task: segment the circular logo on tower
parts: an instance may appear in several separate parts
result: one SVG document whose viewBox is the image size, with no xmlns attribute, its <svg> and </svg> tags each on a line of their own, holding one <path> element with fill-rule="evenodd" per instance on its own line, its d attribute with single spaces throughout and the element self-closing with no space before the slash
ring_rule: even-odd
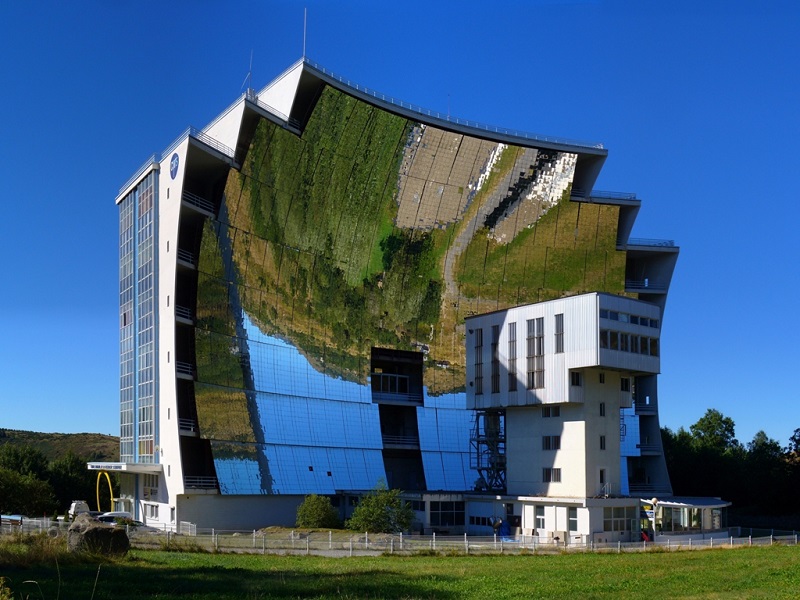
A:
<svg viewBox="0 0 800 600">
<path fill-rule="evenodd" d="M 174 180 L 177 174 L 178 169 L 179 165 L 179 157 L 177 153 L 174 153 L 170 160 L 170 174 L 172 179 Z"/>
</svg>

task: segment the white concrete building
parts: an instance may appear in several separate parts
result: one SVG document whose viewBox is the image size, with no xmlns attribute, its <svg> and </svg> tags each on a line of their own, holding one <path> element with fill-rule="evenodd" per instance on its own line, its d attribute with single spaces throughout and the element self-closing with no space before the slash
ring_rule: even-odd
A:
<svg viewBox="0 0 800 600">
<path fill-rule="evenodd" d="M 636 393 L 637 380 L 656 376 L 660 369 L 660 338 L 661 308 L 648 302 L 604 293 L 588 293 L 467 318 L 467 405 L 487 415 L 499 415 L 504 425 L 506 497 L 502 501 L 514 507 L 504 511 L 525 535 L 610 539 L 629 539 L 638 532 L 639 498 L 630 496 L 628 463 L 637 459 L 626 455 L 621 441 L 626 435 L 624 411 L 635 414 L 635 402 L 647 402 Z M 660 488 L 668 488 L 669 482 L 662 454 L 661 469 L 652 469 L 650 476 Z"/>
</svg>

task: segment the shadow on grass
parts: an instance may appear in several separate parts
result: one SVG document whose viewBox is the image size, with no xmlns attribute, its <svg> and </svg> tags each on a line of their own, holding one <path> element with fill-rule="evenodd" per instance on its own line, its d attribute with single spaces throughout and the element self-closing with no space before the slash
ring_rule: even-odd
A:
<svg viewBox="0 0 800 600">
<path fill-rule="evenodd" d="M 229 568 L 217 566 L 196 566 L 186 567 L 148 564 L 138 561 L 127 561 L 101 565 L 96 588 L 93 593 L 98 565 L 72 565 L 59 567 L 5 568 L 6 584 L 16 597 L 53 599 L 60 598 L 101 600 L 106 599 L 147 598 L 168 600 L 173 598 L 194 599 L 329 598 L 456 598 L 455 577 L 448 575 L 418 578 L 388 569 L 347 569 L 347 559 L 341 559 L 343 568 L 333 574 L 299 568 L 295 569 L 274 565 L 267 558 L 259 568 Z M 61 581 L 59 590 L 59 569 Z"/>
</svg>

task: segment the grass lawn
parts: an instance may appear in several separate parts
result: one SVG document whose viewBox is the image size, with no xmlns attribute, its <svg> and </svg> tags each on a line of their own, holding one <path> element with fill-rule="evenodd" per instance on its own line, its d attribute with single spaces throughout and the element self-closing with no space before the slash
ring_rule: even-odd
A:
<svg viewBox="0 0 800 600">
<path fill-rule="evenodd" d="M 91 596 L 98 570 L 97 563 L 60 564 L 61 589 L 55 565 L 15 567 L 0 562 L 0 572 L 16 598 L 122 599 L 126 598 L 191 599 L 334 598 L 477 598 L 482 600 L 512 598 L 796 598 L 800 589 L 800 547 L 775 546 L 771 547 L 710 550 L 666 553 L 594 554 L 498 556 L 398 556 L 338 558 L 295 556 L 174 553 L 134 550 L 127 558 L 101 564 L 95 595 Z M 31 579 L 39 584 L 22 583 Z"/>
</svg>

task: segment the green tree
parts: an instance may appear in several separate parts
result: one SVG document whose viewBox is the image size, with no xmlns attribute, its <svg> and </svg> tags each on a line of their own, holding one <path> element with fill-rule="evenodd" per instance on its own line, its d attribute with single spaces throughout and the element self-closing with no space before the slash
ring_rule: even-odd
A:
<svg viewBox="0 0 800 600">
<path fill-rule="evenodd" d="M 345 524 L 347 528 L 356 531 L 379 533 L 395 533 L 408 530 L 413 519 L 413 512 L 410 505 L 400 497 L 401 491 L 396 489 L 388 489 L 385 482 L 381 482 L 372 492 L 361 498 L 351 517 Z"/>
<path fill-rule="evenodd" d="M 21 445 L 5 444 L 0 447 L 0 467 L 8 469 L 22 475 L 29 475 L 37 479 L 43 480 L 47 480 L 48 461 L 44 453 L 32 446 L 28 445 Z"/>
<path fill-rule="evenodd" d="M 87 471 L 86 461 L 69 450 L 66 455 L 50 463 L 48 467 L 48 479 L 55 494 L 59 512 L 66 511 L 73 499 L 90 500 L 96 496 L 96 472 Z"/>
<path fill-rule="evenodd" d="M 296 526 L 304 528 L 327 528 L 332 529 L 341 527 L 341 521 L 335 508 L 332 506 L 330 498 L 313 494 L 306 496 L 302 504 L 298 507 L 296 519 Z"/>
<path fill-rule="evenodd" d="M 29 516 L 41 516 L 51 514 L 56 507 L 55 497 L 51 487 L 47 482 L 37 479 L 29 474 L 24 475 L 0 466 L 0 513 L 7 514 L 21 514 Z"/>
<path fill-rule="evenodd" d="M 721 454 L 727 451 L 740 450 L 741 446 L 735 437 L 735 423 L 730 417 L 726 417 L 719 411 L 715 409 L 708 409 L 704 415 L 695 424 L 690 426 L 690 430 L 698 446 L 715 451 Z"/>
</svg>

